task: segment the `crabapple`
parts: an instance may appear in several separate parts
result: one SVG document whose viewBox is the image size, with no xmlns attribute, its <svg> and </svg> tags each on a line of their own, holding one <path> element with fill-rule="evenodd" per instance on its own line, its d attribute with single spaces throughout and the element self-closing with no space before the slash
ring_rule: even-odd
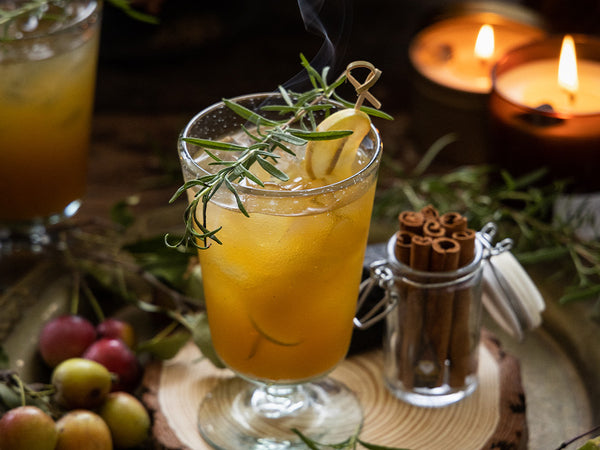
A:
<svg viewBox="0 0 600 450">
<path fill-rule="evenodd" d="M 97 325 L 96 329 L 99 337 L 104 338 L 117 338 L 122 340 L 129 348 L 133 349 L 136 343 L 136 337 L 134 328 L 130 323 L 116 318 L 107 318 Z"/>
<path fill-rule="evenodd" d="M 43 359 L 47 365 L 53 368 L 63 361 L 70 358 L 81 356 L 88 346 L 96 340 L 96 330 L 90 321 L 78 315 L 67 314 L 57 317 L 46 322 L 39 335 L 38 344 L 39 351 Z"/>
<path fill-rule="evenodd" d="M 21 406 L 12 409 L 5 413 L 0 420 L 0 450 L 54 450 L 57 440 L 57 432 L 54 420 L 47 414 L 39 408 L 34 406 Z"/>
<path fill-rule="evenodd" d="M 109 428 L 102 418 L 97 414 L 91 411 L 82 409 L 69 411 L 55 423 L 58 431 L 58 438 L 55 450 L 113 450 L 113 445 Z"/>
<path fill-rule="evenodd" d="M 124 392 L 111 392 L 100 408 L 99 413 L 110 429 L 114 446 L 121 448 L 130 448 L 139 446 L 149 437 L 150 423 L 150 417 L 146 409 L 139 399 L 128 393 Z"/>
<path fill-rule="evenodd" d="M 71 358 L 59 364 L 53 371 L 51 381 L 56 390 L 56 399 L 58 403 L 68 409 L 73 409 L 82 408 L 89 409 L 98 406 L 104 401 L 112 386 L 112 377 L 108 370 L 102 364 L 88 359 L 80 358 Z"/>
<path fill-rule="evenodd" d="M 87 349 L 83 355 L 84 358 L 98 362 L 108 369 L 108 371 L 117 376 L 117 379 L 113 381 L 112 391 L 130 391 L 135 388 L 141 375 L 141 369 L 139 363 L 135 354 L 122 340 L 113 338 L 103 338 L 96 341 Z"/>
</svg>

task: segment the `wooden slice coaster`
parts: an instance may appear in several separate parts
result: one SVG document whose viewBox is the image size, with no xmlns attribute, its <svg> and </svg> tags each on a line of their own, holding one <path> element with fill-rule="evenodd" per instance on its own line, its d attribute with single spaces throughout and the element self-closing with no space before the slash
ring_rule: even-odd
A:
<svg viewBox="0 0 600 450">
<path fill-rule="evenodd" d="M 383 384 L 381 351 L 377 350 L 348 358 L 331 373 L 331 377 L 339 380 L 355 391 L 364 409 L 365 421 L 360 437 L 363 441 L 384 446 L 431 450 L 442 449 L 495 449 L 500 448 L 523 449 L 527 447 L 527 429 L 525 411 L 525 396 L 522 388 L 519 363 L 516 359 L 502 350 L 498 341 L 492 334 L 484 330 L 480 348 L 479 387 L 470 397 L 444 408 L 420 408 L 406 404 L 390 394 Z M 188 344 L 172 359 L 161 364 L 157 363 L 148 367 L 144 380 L 145 389 L 144 401 L 154 413 L 154 432 L 156 448 L 174 450 L 201 450 L 210 448 L 202 439 L 196 428 L 197 411 L 202 398 L 222 380 L 233 376 L 230 371 L 217 369 L 201 355 L 196 346 Z"/>
</svg>

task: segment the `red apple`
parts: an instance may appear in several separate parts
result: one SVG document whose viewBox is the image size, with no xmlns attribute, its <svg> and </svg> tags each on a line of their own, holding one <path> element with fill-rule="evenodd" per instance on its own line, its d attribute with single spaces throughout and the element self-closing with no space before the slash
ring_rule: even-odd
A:
<svg viewBox="0 0 600 450">
<path fill-rule="evenodd" d="M 99 337 L 104 338 L 114 338 L 121 339 L 129 348 L 133 349 L 136 343 L 135 330 L 131 324 L 122 320 L 114 318 L 107 318 L 96 327 Z"/>
<path fill-rule="evenodd" d="M 0 420 L 0 450 L 54 450 L 57 440 L 57 432 L 54 420 L 39 408 L 32 406 L 22 406 L 10 410 L 4 414 Z"/>
<path fill-rule="evenodd" d="M 94 326 L 86 319 L 77 315 L 62 315 L 47 322 L 43 327 L 40 333 L 38 346 L 40 354 L 48 366 L 55 367 L 60 363 L 65 360 L 76 357 L 80 357 L 84 352 L 96 339 L 96 331 Z"/>
<path fill-rule="evenodd" d="M 141 375 L 141 369 L 136 356 L 133 352 L 122 340 L 113 338 L 102 338 L 93 343 L 84 353 L 83 358 L 89 359 L 97 362 L 105 366 L 107 370 L 118 377 L 113 383 L 111 391 L 132 391 L 136 386 Z"/>
</svg>

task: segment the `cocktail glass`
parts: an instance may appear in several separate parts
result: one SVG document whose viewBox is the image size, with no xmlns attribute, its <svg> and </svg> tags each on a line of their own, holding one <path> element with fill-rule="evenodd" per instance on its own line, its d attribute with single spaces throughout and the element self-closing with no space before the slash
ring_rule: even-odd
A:
<svg viewBox="0 0 600 450">
<path fill-rule="evenodd" d="M 10 11 L 31 9 L 31 11 L 2 24 L 0 30 L 0 253 L 11 253 L 17 246 L 39 251 L 50 241 L 45 227 L 76 214 L 85 191 L 87 164 L 96 75 L 101 16 L 101 0 L 74 0 L 62 2 L 48 2 L 47 9 L 27 0 L 0 0 L 0 9 Z"/>
<path fill-rule="evenodd" d="M 362 425 L 362 410 L 354 394 L 342 384 L 326 376 L 346 355 L 351 337 L 382 147 L 378 131 L 373 126 L 361 146 L 362 162 L 351 177 L 331 184 L 318 180 L 313 185 L 297 178 L 285 187 L 267 183 L 265 188 L 246 185 L 236 188 L 250 216 L 245 216 L 238 210 L 235 199 L 227 189 L 221 189 L 209 202 L 206 216 L 209 230 L 221 226 L 218 236 L 222 243 L 199 251 L 209 325 L 215 349 L 224 363 L 238 375 L 220 384 L 204 399 L 199 410 L 198 422 L 201 435 L 215 448 L 276 449 L 305 447 L 293 429 L 316 442 L 338 443 L 357 433 Z M 204 110 L 190 121 L 180 137 L 219 140 L 238 132 L 245 121 L 220 102 Z M 203 150 L 180 139 L 179 150 L 184 179 L 188 181 L 208 173 Z M 257 110 L 264 102 L 282 100 L 265 93 L 232 99 L 247 108 Z M 292 160 L 283 170 L 295 174 L 300 160 Z M 191 188 L 187 196 L 194 197 Z"/>
</svg>

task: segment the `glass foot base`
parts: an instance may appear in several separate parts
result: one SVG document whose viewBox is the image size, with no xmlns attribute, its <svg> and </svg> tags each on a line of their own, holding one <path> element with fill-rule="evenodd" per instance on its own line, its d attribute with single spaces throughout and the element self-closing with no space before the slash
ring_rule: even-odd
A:
<svg viewBox="0 0 600 450">
<path fill-rule="evenodd" d="M 0 255 L 9 255 L 17 253 L 40 253 L 51 243 L 51 239 L 44 225 L 40 224 L 34 224 L 23 231 L 19 230 L 12 230 L 5 228 L 0 228 Z"/>
<path fill-rule="evenodd" d="M 0 257 L 22 253 L 40 254 L 56 243 L 56 237 L 49 231 L 49 227 L 60 223 L 66 219 L 75 215 L 81 206 L 81 200 L 74 200 L 65 207 L 63 211 L 46 217 L 40 217 L 29 220 L 15 221 L 4 221 L 0 218 Z"/>
<path fill-rule="evenodd" d="M 478 380 L 476 376 L 469 376 L 464 386 L 459 389 L 451 388 L 447 385 L 435 388 L 421 388 L 405 389 L 401 383 L 393 383 L 386 379 L 386 385 L 389 391 L 398 398 L 403 401 L 414 406 L 429 408 L 436 408 L 445 407 L 457 402 L 471 395 L 478 388 Z"/>
<path fill-rule="evenodd" d="M 221 383 L 205 397 L 199 408 L 198 423 L 200 433 L 209 444 L 218 449 L 253 449 L 257 450 L 306 449 L 307 447 L 295 430 L 312 441 L 322 444 L 339 444 L 359 432 L 363 421 L 362 409 L 354 393 L 341 383 L 330 378 L 325 378 L 314 382 L 296 386 L 261 386 L 250 383 L 240 378 L 232 378 Z"/>
</svg>

